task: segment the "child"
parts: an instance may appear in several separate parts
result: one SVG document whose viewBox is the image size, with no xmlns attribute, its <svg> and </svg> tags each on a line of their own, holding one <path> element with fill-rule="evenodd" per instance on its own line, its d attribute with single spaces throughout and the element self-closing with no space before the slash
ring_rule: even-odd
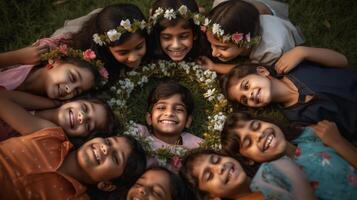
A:
<svg viewBox="0 0 357 200">
<path fill-rule="evenodd" d="M 252 178 L 248 177 L 241 165 L 236 159 L 211 150 L 206 150 L 189 154 L 184 160 L 180 173 L 192 189 L 196 191 L 198 199 L 274 199 L 316 199 L 313 195 L 312 190 L 301 170 L 289 159 L 285 157 L 272 162 L 262 164 L 258 170 Z"/>
<path fill-rule="evenodd" d="M 196 59 L 199 54 L 199 44 L 201 36 L 199 23 L 194 21 L 194 17 L 198 12 L 198 6 L 194 0 L 156 0 L 153 4 L 150 17 L 149 22 L 152 27 L 152 35 L 155 45 L 154 55 L 156 59 L 169 59 L 175 61 L 189 60 L 191 61 Z"/>
<path fill-rule="evenodd" d="M 221 86 L 228 100 L 242 104 L 249 107 L 262 107 L 274 103 L 278 104 L 283 111 L 286 117 L 291 121 L 307 124 L 311 124 L 316 123 L 325 119 L 335 122 L 344 136 L 350 139 L 357 139 L 357 103 L 357 73 L 348 69 L 327 68 L 308 62 L 303 62 L 286 75 L 277 76 L 271 73 L 268 69 L 258 65 L 241 65 L 224 76 Z M 333 63 L 342 66 L 347 63 L 344 56 L 330 50 L 310 48 L 301 47 L 296 51 L 304 53 L 291 55 L 288 51 L 288 59 L 285 59 L 285 54 L 282 58 L 289 63 L 277 61 L 283 63 L 279 69 L 282 74 L 291 69 L 298 63 L 306 58 L 312 61 L 324 64 L 329 64 Z"/>
<path fill-rule="evenodd" d="M 186 187 L 180 177 L 176 174 L 163 167 L 152 167 L 147 169 L 143 175 L 142 175 L 130 189 L 126 197 L 127 200 L 136 199 L 151 199 L 164 200 L 168 199 L 175 200 L 189 200 L 193 198 L 187 190 Z"/>
<path fill-rule="evenodd" d="M 100 189 L 108 192 L 116 190 L 121 190 L 123 186 L 134 183 L 137 178 L 143 173 L 146 163 L 145 153 L 137 141 L 127 136 L 116 136 L 105 138 L 94 138 L 87 142 L 76 150 L 72 150 L 72 145 L 68 140 L 61 128 L 53 126 L 36 131 L 31 134 L 19 137 L 15 137 L 0 143 L 0 180 L 1 188 L 0 199 L 90 199 L 86 193 L 86 185 L 95 185 Z"/>
<path fill-rule="evenodd" d="M 60 46 L 44 56 L 47 61 L 37 65 L 28 65 L 14 66 L 0 70 L 0 88 L 4 88 L 7 90 L 18 90 L 48 97 L 54 99 L 64 100 L 69 99 L 91 89 L 96 85 L 100 85 L 101 79 L 105 80 L 107 76 L 101 62 L 95 59 L 96 55 L 89 49 L 84 52 L 68 48 L 65 46 Z"/>
<path fill-rule="evenodd" d="M 1 131 L 1 140 L 7 139 L 8 137 L 12 136 L 15 130 L 17 134 L 26 135 L 45 128 L 56 127 L 61 127 L 68 137 L 87 137 L 102 134 L 109 134 L 113 131 L 114 123 L 114 119 L 113 114 L 108 105 L 97 99 L 85 99 L 68 102 L 57 108 L 56 109 L 52 100 L 38 96 L 36 96 L 26 93 L 14 91 L 0 91 L 0 104 L 2 108 L 0 112 L 0 119 L 9 125 L 13 130 L 5 130 L 3 126 Z M 24 108 L 39 110 L 31 114 Z"/>
<path fill-rule="evenodd" d="M 212 56 L 217 58 L 224 63 L 220 64 L 213 63 L 208 57 L 201 57 L 200 62 L 204 67 L 215 71 L 224 74 L 234 67 L 234 65 L 225 63 L 233 60 L 239 56 L 249 57 L 250 60 L 255 63 L 261 63 L 267 65 L 273 65 L 282 54 L 297 45 L 301 44 L 303 40 L 294 26 L 289 22 L 275 16 L 267 15 L 260 15 L 257 9 L 252 5 L 244 1 L 236 0 L 232 0 L 220 4 L 212 10 L 209 14 L 210 23 L 206 25 L 207 30 L 206 35 L 212 49 Z"/>
<path fill-rule="evenodd" d="M 189 149 L 197 148 L 202 141 L 202 139 L 196 136 L 184 131 L 185 128 L 189 128 L 191 124 L 194 104 L 192 95 L 188 89 L 178 83 L 170 81 L 172 82 L 162 83 L 152 90 L 148 98 L 148 111 L 146 115 L 146 122 L 150 127 L 148 130 L 145 126 L 139 125 L 138 126 L 141 136 L 151 136 L 153 140 L 153 149 L 156 150 L 156 149 L 168 147 L 176 145 L 181 145 L 186 148 Z"/>
<path fill-rule="evenodd" d="M 145 30 L 146 26 L 145 17 L 137 6 L 132 4 L 120 3 L 107 6 L 98 12 L 98 10 L 86 17 L 85 23 L 80 25 L 69 32 L 57 35 L 52 38 L 41 39 L 40 41 L 44 40 L 52 46 L 58 46 L 64 43 L 74 48 L 84 50 L 89 48 L 93 49 L 98 58 L 104 62 L 104 66 L 109 74 L 109 81 L 115 80 L 119 77 L 124 76 L 126 71 L 136 68 L 145 61 L 147 60 L 148 37 Z"/>
<path fill-rule="evenodd" d="M 357 192 L 357 185 L 355 180 L 357 177 L 357 156 L 357 148 L 341 136 L 335 124 L 327 121 L 320 122 L 316 125 L 311 126 L 312 128 L 299 129 L 290 127 L 281 128 L 273 123 L 271 119 L 266 119 L 262 120 L 258 117 L 253 117 L 246 113 L 235 113 L 228 117 L 223 129 L 221 137 L 222 146 L 229 154 L 240 154 L 246 158 L 248 163 L 252 164 L 265 162 L 277 159 L 284 155 L 291 157 L 298 164 L 302 167 L 315 191 L 315 195 L 320 199 L 355 199 Z M 292 141 L 297 147 L 286 140 L 284 135 L 294 138 Z"/>
</svg>

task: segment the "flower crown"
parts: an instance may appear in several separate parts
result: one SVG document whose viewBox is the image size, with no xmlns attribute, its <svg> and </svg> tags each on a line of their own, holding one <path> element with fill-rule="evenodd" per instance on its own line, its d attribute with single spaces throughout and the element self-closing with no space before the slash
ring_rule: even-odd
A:
<svg viewBox="0 0 357 200">
<path fill-rule="evenodd" d="M 154 14 L 149 17 L 149 28 L 153 27 L 158 21 L 159 19 L 164 18 L 170 20 L 176 19 L 177 16 L 179 16 L 185 19 L 193 19 L 194 23 L 195 24 L 199 26 L 203 22 L 204 18 L 201 14 L 190 11 L 185 5 L 181 5 L 178 10 L 175 11 L 175 10 L 171 8 L 166 9 L 160 8 L 162 7 L 157 8 L 154 12 Z"/>
<path fill-rule="evenodd" d="M 146 21 L 144 20 L 141 21 L 134 19 L 132 23 L 131 23 L 129 19 L 125 19 L 127 20 L 121 20 L 120 24 L 121 25 L 114 29 L 112 29 L 110 30 L 105 33 L 100 35 L 97 33 L 93 34 L 93 41 L 100 46 L 102 46 L 110 43 L 120 39 L 121 35 L 127 32 L 133 33 L 140 29 L 140 30 L 144 30 L 146 27 Z"/>
<path fill-rule="evenodd" d="M 224 34 L 224 31 L 219 24 L 215 23 L 212 24 L 210 20 L 206 19 L 205 23 L 201 29 L 202 31 L 206 32 L 207 29 L 211 31 L 215 37 L 225 43 L 230 42 L 234 43 L 240 47 L 244 47 L 248 48 L 255 45 L 259 43 L 261 38 L 262 37 L 258 36 L 251 38 L 250 32 L 245 34 L 246 33 L 242 33 L 236 32 L 232 34 Z"/>
<path fill-rule="evenodd" d="M 47 60 L 51 59 L 55 60 L 56 59 L 60 59 L 64 57 L 69 57 L 78 58 L 87 62 L 95 66 L 101 76 L 102 80 L 102 85 L 103 83 L 104 85 L 108 78 L 108 73 L 104 66 L 104 63 L 96 58 L 96 56 L 95 52 L 90 49 L 88 49 L 83 52 L 80 50 L 69 48 L 65 45 L 64 44 L 53 49 L 49 52 L 42 55 L 42 60 Z"/>
</svg>

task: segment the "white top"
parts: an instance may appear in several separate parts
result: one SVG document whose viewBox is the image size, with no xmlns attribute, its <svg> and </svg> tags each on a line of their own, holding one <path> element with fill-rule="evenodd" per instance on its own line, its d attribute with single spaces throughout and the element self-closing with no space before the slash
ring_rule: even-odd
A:
<svg viewBox="0 0 357 200">
<path fill-rule="evenodd" d="M 251 53 L 249 56 L 250 60 L 254 63 L 259 63 L 265 65 L 273 65 L 280 57 L 284 53 L 297 45 L 302 44 L 304 40 L 299 33 L 293 24 L 288 21 L 282 19 L 271 15 L 260 15 L 261 39 L 260 43 L 255 47 L 253 48 Z"/>
</svg>

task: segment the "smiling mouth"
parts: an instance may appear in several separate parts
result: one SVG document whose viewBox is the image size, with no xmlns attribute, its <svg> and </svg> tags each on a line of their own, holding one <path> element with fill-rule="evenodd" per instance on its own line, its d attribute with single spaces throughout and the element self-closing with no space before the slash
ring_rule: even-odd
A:
<svg viewBox="0 0 357 200">
<path fill-rule="evenodd" d="M 259 88 L 254 97 L 254 101 L 256 104 L 260 103 L 261 92 L 261 88 Z"/>
<path fill-rule="evenodd" d="M 228 170 L 226 178 L 225 183 L 226 184 L 230 181 L 235 171 L 235 168 L 233 164 Z"/>
<path fill-rule="evenodd" d="M 137 197 L 133 197 L 130 199 L 135 200 L 143 200 L 141 198 Z"/>
<path fill-rule="evenodd" d="M 99 150 L 93 145 L 95 144 L 93 144 L 91 145 L 93 154 L 96 161 L 99 166 L 101 159 L 101 158 Z"/>
<path fill-rule="evenodd" d="M 164 124 L 169 124 L 169 125 L 173 124 L 177 124 L 179 123 L 175 120 L 171 120 L 165 119 L 163 120 L 159 120 L 159 123 Z"/>
<path fill-rule="evenodd" d="M 264 136 L 263 134 L 264 139 L 263 146 L 263 152 L 267 151 L 271 146 L 272 142 L 275 138 L 275 135 L 273 129 L 269 128 L 263 132 Z"/>
<path fill-rule="evenodd" d="M 180 57 L 185 55 L 186 50 L 184 49 L 182 50 L 168 50 L 168 51 L 170 54 L 171 55 L 175 57 Z"/>
<path fill-rule="evenodd" d="M 72 109 L 69 109 L 69 116 L 70 128 L 73 129 L 74 127 L 74 115 Z"/>
</svg>

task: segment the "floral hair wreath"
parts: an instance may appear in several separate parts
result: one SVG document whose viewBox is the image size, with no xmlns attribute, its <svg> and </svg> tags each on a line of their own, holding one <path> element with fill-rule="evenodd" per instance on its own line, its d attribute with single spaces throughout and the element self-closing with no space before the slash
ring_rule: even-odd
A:
<svg viewBox="0 0 357 200">
<path fill-rule="evenodd" d="M 145 20 L 140 21 L 135 19 L 131 23 L 129 19 L 125 19 L 127 20 L 121 20 L 120 24 L 121 25 L 114 29 L 112 29 L 101 35 L 97 33 L 93 34 L 93 41 L 100 46 L 102 46 L 110 43 L 120 39 L 121 35 L 127 32 L 133 33 L 140 29 L 140 30 L 144 30 L 146 28 L 146 24 L 147 24 Z"/>
<path fill-rule="evenodd" d="M 230 42 L 234 43 L 240 47 L 244 47 L 249 48 L 256 45 L 260 42 L 261 37 L 257 36 L 253 38 L 251 38 L 250 32 L 245 34 L 246 33 L 241 33 L 237 32 L 232 34 L 224 34 L 224 31 L 219 24 L 215 23 L 212 24 L 210 20 L 206 19 L 205 22 L 201 28 L 202 31 L 206 33 L 207 29 L 211 31 L 215 37 L 225 43 Z"/>
<path fill-rule="evenodd" d="M 148 24 L 149 30 L 159 21 L 157 20 L 164 18 L 170 20 L 176 19 L 177 16 L 179 16 L 185 19 L 191 19 L 191 17 L 196 25 L 200 26 L 201 24 L 204 20 L 205 19 L 203 15 L 190 11 L 185 5 L 181 5 L 179 9 L 175 11 L 175 10 L 171 8 L 167 9 L 164 9 L 160 7 L 155 10 L 153 14 L 149 17 L 149 26 Z"/>
<path fill-rule="evenodd" d="M 53 49 L 49 52 L 42 55 L 42 60 L 47 60 L 54 59 L 52 60 L 60 59 L 64 57 L 69 57 L 78 58 L 87 62 L 96 67 L 100 75 L 102 80 L 102 84 L 105 84 L 108 78 L 108 73 L 104 66 L 104 63 L 96 58 L 96 56 L 95 52 L 90 49 L 85 50 L 84 52 L 80 50 L 67 47 L 67 45 L 61 45 L 58 47 Z"/>
</svg>

